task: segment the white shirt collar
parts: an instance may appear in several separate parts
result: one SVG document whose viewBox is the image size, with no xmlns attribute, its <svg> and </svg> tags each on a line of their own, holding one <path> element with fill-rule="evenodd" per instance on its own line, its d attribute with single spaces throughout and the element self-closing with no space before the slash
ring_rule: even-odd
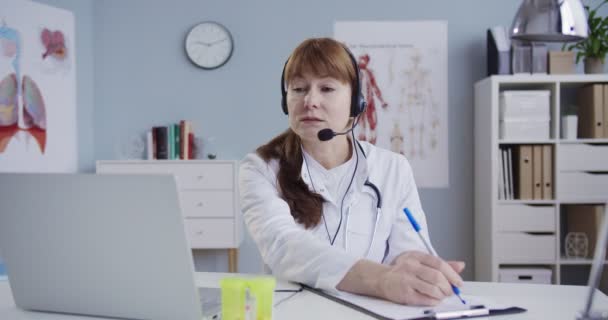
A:
<svg viewBox="0 0 608 320">
<path fill-rule="evenodd" d="M 353 145 L 353 149 L 357 154 L 353 153 L 350 160 L 339 166 L 349 166 L 349 161 L 354 161 L 356 168 L 356 175 L 350 190 L 357 191 L 361 189 L 367 179 L 368 175 L 367 161 L 366 156 L 361 149 L 357 141 Z M 301 175 L 304 181 L 308 186 L 311 191 L 319 191 L 320 184 L 316 180 L 312 181 L 309 172 L 313 171 L 327 174 L 332 170 L 327 170 L 301 147 L 303 159 L 301 171 Z M 350 137 L 348 141 L 352 141 Z M 306 166 L 310 166 L 310 169 Z"/>
</svg>

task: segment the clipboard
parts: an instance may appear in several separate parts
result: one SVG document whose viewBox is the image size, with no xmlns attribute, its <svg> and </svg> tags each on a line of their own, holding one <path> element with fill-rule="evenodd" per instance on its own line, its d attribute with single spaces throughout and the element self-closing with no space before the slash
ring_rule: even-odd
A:
<svg viewBox="0 0 608 320">
<path fill-rule="evenodd" d="M 513 314 L 526 312 L 526 309 L 518 307 L 510 307 L 503 309 L 489 309 L 482 305 L 471 305 L 468 309 L 450 310 L 442 310 L 438 311 L 432 310 L 426 310 L 421 317 L 409 318 L 407 320 L 426 320 L 451 319 L 456 319 L 482 317 L 487 317 L 497 315 Z M 389 318 L 353 303 L 347 301 L 318 289 L 302 284 L 303 289 L 311 292 L 328 299 L 370 316 L 376 319 L 383 320 L 397 320 L 397 319 Z"/>
</svg>

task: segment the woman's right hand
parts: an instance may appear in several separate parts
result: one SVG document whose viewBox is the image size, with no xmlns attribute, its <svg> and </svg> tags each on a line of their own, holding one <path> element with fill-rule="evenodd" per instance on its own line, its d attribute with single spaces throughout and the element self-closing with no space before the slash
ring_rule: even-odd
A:
<svg viewBox="0 0 608 320">
<path fill-rule="evenodd" d="M 379 289 L 383 298 L 397 303 L 409 305 L 418 305 L 431 306 L 436 305 L 445 298 L 453 294 L 451 283 L 458 287 L 463 285 L 462 278 L 457 274 L 464 269 L 464 263 L 460 262 L 454 262 L 448 263 L 437 257 L 422 252 L 414 251 L 409 251 L 401 254 L 395 259 L 388 270 L 381 276 Z"/>
</svg>

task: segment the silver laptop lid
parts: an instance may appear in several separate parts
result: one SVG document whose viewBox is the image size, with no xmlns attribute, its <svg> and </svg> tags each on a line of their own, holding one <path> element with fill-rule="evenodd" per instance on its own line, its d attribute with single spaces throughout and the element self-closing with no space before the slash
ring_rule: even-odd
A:
<svg viewBox="0 0 608 320">
<path fill-rule="evenodd" d="M 596 240 L 594 256 L 588 282 L 589 292 L 585 304 L 585 308 L 577 319 L 585 320 L 598 319 L 608 319 L 608 313 L 603 313 L 607 311 L 592 312 L 592 308 L 595 292 L 598 287 L 600 280 L 606 254 L 606 248 L 608 244 L 608 203 L 604 203 L 604 214 L 602 218 L 602 226 Z"/>
<path fill-rule="evenodd" d="M 170 176 L 58 174 L 5 174 L 0 174 L 0 254 L 5 262 L 10 284 L 16 305 L 22 309 L 137 319 L 172 319 L 201 320 L 201 313 L 197 290 L 194 283 L 194 272 L 191 254 L 185 235 L 174 178 Z"/>
</svg>

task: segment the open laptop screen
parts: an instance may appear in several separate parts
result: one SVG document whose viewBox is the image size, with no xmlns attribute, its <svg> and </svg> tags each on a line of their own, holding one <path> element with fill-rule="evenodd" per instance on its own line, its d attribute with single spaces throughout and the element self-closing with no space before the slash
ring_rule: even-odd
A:
<svg viewBox="0 0 608 320">
<path fill-rule="evenodd" d="M 2 173 L 0 177 L 0 250 L 5 263 L 15 303 L 22 309 L 137 319 L 174 319 L 201 320 L 200 303 L 194 281 L 194 271 L 191 252 L 187 243 L 174 178 L 170 176 L 65 174 L 14 174 Z"/>
</svg>

